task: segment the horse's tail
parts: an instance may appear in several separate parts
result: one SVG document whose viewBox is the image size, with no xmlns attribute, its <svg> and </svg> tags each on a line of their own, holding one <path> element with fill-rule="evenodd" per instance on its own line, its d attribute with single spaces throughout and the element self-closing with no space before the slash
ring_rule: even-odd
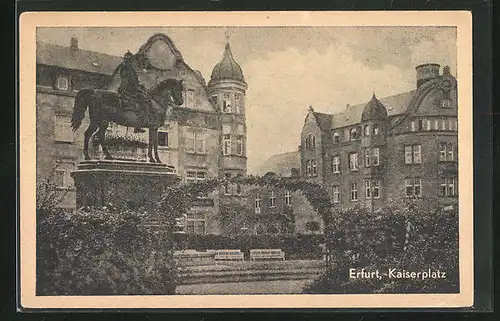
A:
<svg viewBox="0 0 500 321">
<path fill-rule="evenodd" d="M 75 99 L 74 107 L 71 122 L 72 131 L 76 131 L 80 126 L 85 116 L 85 112 L 89 104 L 93 90 L 91 89 L 82 89 L 76 94 Z"/>
</svg>

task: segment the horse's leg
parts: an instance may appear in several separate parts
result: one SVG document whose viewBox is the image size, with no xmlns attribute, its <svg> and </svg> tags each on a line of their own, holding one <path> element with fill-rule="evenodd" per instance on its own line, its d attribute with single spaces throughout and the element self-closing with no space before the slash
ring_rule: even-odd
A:
<svg viewBox="0 0 500 321">
<path fill-rule="evenodd" d="M 155 161 L 153 157 L 152 149 L 153 147 L 153 132 L 151 128 L 149 128 L 148 131 L 149 136 L 148 147 L 148 154 L 149 162 L 150 162 L 154 163 Z"/>
<path fill-rule="evenodd" d="M 89 145 L 89 141 L 92 136 L 96 131 L 98 127 L 98 124 L 95 122 L 91 120 L 89 125 L 87 129 L 84 134 L 84 148 L 83 153 L 84 151 L 84 156 L 85 160 L 89 160 L 91 159 L 89 155 L 88 149 Z"/>
<path fill-rule="evenodd" d="M 105 139 L 105 133 L 109 124 L 109 121 L 107 120 L 102 120 L 99 125 L 99 130 L 97 134 L 99 139 L 99 142 L 105 155 L 105 159 L 111 160 L 113 158 L 110 154 L 106 146 Z"/>
<path fill-rule="evenodd" d="M 158 163 L 162 163 L 159 157 L 158 150 L 158 127 L 155 127 L 154 130 L 153 138 L 154 140 L 154 152 L 157 164 Z"/>
</svg>

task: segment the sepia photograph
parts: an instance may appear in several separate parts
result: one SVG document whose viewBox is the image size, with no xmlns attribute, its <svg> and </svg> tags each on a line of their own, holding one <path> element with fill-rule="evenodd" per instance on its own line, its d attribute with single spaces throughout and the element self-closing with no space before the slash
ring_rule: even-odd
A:
<svg viewBox="0 0 500 321">
<path fill-rule="evenodd" d="M 307 16 L 308 24 L 292 19 L 299 13 L 260 15 L 262 23 L 248 23 L 254 17 L 227 13 L 214 25 L 215 13 L 200 13 L 206 20 L 172 13 L 163 25 L 153 13 L 148 25 L 147 12 L 137 17 L 138 25 L 124 24 L 124 16 L 116 14 L 117 24 L 102 25 L 99 14 L 87 22 L 85 14 L 74 25 L 61 15 L 37 25 L 39 16 L 27 16 L 30 26 L 29 64 L 21 66 L 30 77 L 29 86 L 21 85 L 21 92 L 31 96 L 21 107 L 21 135 L 26 134 L 20 157 L 29 175 L 24 202 L 30 202 L 30 211 L 21 211 L 21 244 L 21 281 L 33 307 L 305 307 L 350 307 L 366 305 L 414 307 L 406 295 L 414 295 L 416 306 L 466 306 L 472 304 L 472 123 L 470 47 L 470 16 L 454 12 L 425 15 L 432 22 L 419 25 L 417 13 L 409 14 L 407 24 L 374 19 L 347 19 L 355 13 L 337 13 L 340 23 L 332 24 L 327 13 Z M 130 303 L 126 296 L 141 297 L 140 302 Z"/>
</svg>

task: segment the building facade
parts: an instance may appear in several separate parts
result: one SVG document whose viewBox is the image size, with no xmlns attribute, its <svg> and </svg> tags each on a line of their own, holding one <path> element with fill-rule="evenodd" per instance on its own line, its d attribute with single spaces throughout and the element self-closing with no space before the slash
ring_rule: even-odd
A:
<svg viewBox="0 0 500 321">
<path fill-rule="evenodd" d="M 415 90 L 379 99 L 374 94 L 369 102 L 358 105 L 348 106 L 343 113 L 335 114 L 317 113 L 311 106 L 306 117 L 301 136 L 301 176 L 321 184 L 328 190 L 333 203 L 340 208 L 351 208 L 357 206 L 369 207 L 375 209 L 392 202 L 403 202 L 407 199 L 419 199 L 440 204 L 454 204 L 458 198 L 458 161 L 457 82 L 447 65 L 442 70 L 438 64 L 424 64 L 416 67 L 416 86 Z"/>
<path fill-rule="evenodd" d="M 133 65 L 141 84 L 150 89 L 163 80 L 169 78 L 183 79 L 184 88 L 184 104 L 170 109 L 165 124 L 159 130 L 159 156 L 163 162 L 174 166 L 183 182 L 193 182 L 222 176 L 246 175 L 246 147 L 245 96 L 247 86 L 241 68 L 234 59 L 228 42 L 220 62 L 214 68 L 208 86 L 199 71 L 191 69 L 171 39 L 163 34 L 156 34 L 149 38 L 134 55 Z M 69 47 L 37 42 L 37 98 L 36 102 L 37 118 L 37 179 L 48 178 L 55 182 L 65 196 L 60 206 L 74 210 L 76 193 L 70 173 L 76 168 L 77 163 L 83 159 L 83 134 L 88 125 L 88 118 L 84 119 L 81 127 L 73 134 L 70 123 L 76 91 L 86 88 L 117 90 L 120 84 L 119 69 L 124 58 L 81 49 L 76 38 L 71 38 Z M 222 193 L 215 192 L 192 209 L 186 218 L 185 227 L 186 232 L 200 234 L 221 232 L 221 220 L 218 214 L 220 202 L 242 197 L 241 187 L 223 189 Z M 116 158 L 135 159 L 144 159 L 147 134 L 135 134 L 131 128 L 110 124 L 106 136 L 110 141 L 135 142 L 139 146 L 133 153 L 128 148 L 125 152 L 117 145 L 110 150 Z M 103 157 L 94 143 L 92 158 Z"/>
</svg>

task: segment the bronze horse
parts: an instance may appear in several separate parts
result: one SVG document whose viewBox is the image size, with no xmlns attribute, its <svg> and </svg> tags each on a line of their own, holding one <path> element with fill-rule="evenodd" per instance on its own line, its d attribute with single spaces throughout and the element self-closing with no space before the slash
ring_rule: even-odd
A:
<svg viewBox="0 0 500 321">
<path fill-rule="evenodd" d="M 86 160 L 90 159 L 88 149 L 89 141 L 93 134 L 97 131 L 97 137 L 105 155 L 105 159 L 113 159 L 108 150 L 105 143 L 105 133 L 110 122 L 125 126 L 132 127 L 148 128 L 149 133 L 148 154 L 149 162 L 154 162 L 161 163 L 158 153 L 158 128 L 164 124 L 168 107 L 172 102 L 177 105 L 183 105 L 183 85 L 182 80 L 170 79 L 166 79 L 150 90 L 148 95 L 151 102 L 147 117 L 142 117 L 136 112 L 132 110 L 126 110 L 123 108 L 124 104 L 118 93 L 112 91 L 89 89 L 82 89 L 76 93 L 74 108 L 71 123 L 73 131 L 76 131 L 80 126 L 85 116 L 85 112 L 88 107 L 90 123 L 85 133 L 84 138 L 84 156 Z"/>
</svg>

